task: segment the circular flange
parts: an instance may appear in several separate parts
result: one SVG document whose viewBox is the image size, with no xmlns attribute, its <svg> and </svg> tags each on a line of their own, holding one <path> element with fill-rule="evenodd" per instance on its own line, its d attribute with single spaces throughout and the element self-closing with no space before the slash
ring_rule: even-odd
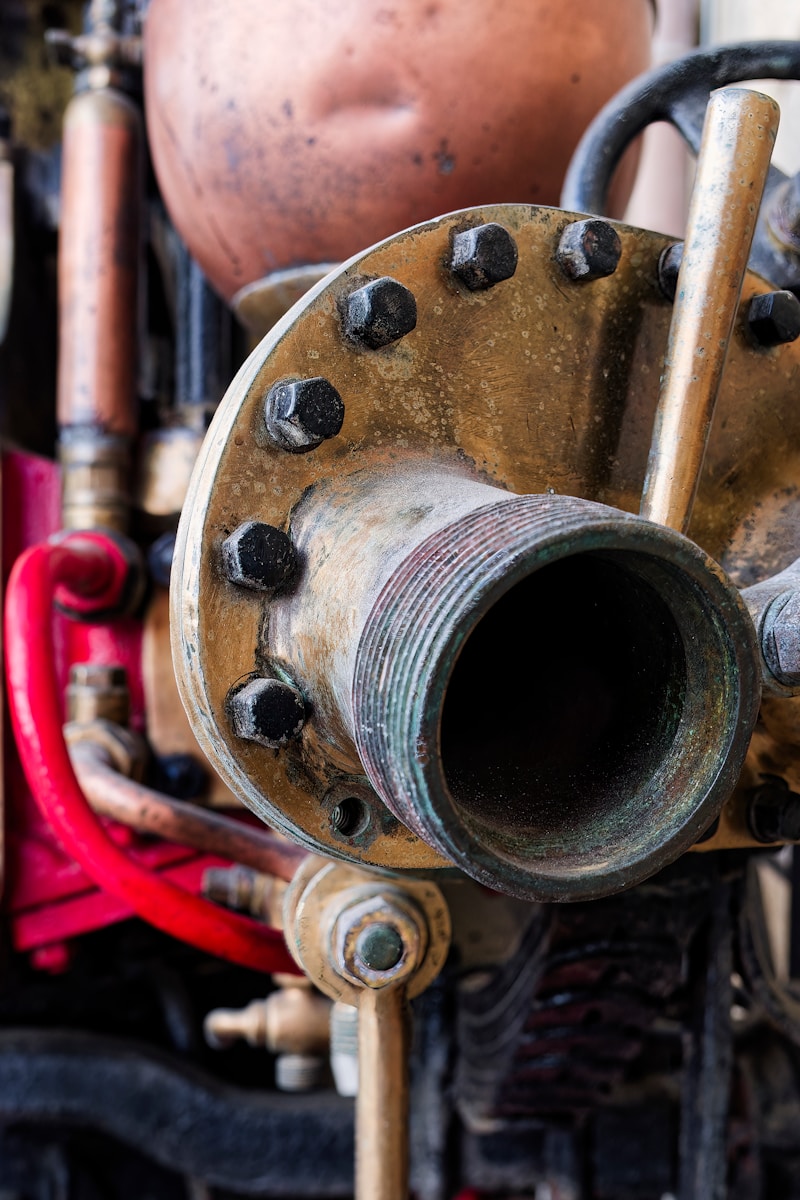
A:
<svg viewBox="0 0 800 1200">
<path fill-rule="evenodd" d="M 670 239 L 614 223 L 621 250 L 616 272 L 601 278 L 572 280 L 558 260 L 564 230 L 582 215 L 512 204 L 456 213 L 413 228 L 359 255 L 319 284 L 266 337 L 239 371 L 212 424 L 197 465 L 179 530 L 172 584 L 173 653 L 180 691 L 200 743 L 225 782 L 263 819 L 315 850 L 380 866 L 424 869 L 445 864 L 438 854 L 391 816 L 371 790 L 356 756 L 328 743 L 315 725 L 312 696 L 303 735 L 278 751 L 236 737 L 226 703 L 231 690 L 254 676 L 273 675 L 293 684 L 293 663 L 277 660 L 269 642 L 270 614 L 285 598 L 236 587 L 221 568 L 221 545 L 244 522 L 260 521 L 291 533 L 292 512 L 314 486 L 333 487 L 356 473 L 414 460 L 437 464 L 516 493 L 548 492 L 596 500 L 631 512 L 638 509 L 672 307 L 658 282 L 658 262 Z M 797 344 L 768 350 L 754 346 L 740 316 L 732 344 L 690 533 L 741 585 L 779 570 L 800 554 L 800 503 L 796 486 L 800 417 L 789 382 L 800 366 Z M 313 378 L 329 380 L 344 404 L 342 431 L 303 453 L 288 452 L 270 438 L 264 419 L 264 402 L 276 383 Z M 347 334 L 347 297 L 373 280 L 394 279 L 415 297 L 416 327 L 376 349 Z M 472 290 L 453 269 L 453 241 L 466 231 L 490 224 L 502 226 L 518 249 L 514 273 L 491 286 Z M 349 834 L 337 825 L 350 786 L 361 817 Z M 749 275 L 743 290 L 742 309 L 769 286 Z M 779 505 L 786 535 L 777 543 L 765 535 Z M 315 564 L 302 562 L 294 587 Z"/>
</svg>

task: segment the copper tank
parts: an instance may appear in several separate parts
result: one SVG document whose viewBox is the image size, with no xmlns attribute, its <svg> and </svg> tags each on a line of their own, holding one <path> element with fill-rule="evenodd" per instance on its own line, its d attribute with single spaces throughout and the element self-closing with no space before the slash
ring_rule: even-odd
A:
<svg viewBox="0 0 800 1200">
<path fill-rule="evenodd" d="M 337 262 L 400 229 L 462 207 L 504 201 L 555 204 L 572 149 L 592 116 L 626 81 L 647 67 L 653 15 L 652 0 L 558 0 L 405 0 L 382 4 L 351 0 L 151 0 L 145 31 L 145 95 L 150 146 L 160 186 L 175 224 L 212 283 L 227 299 L 253 281 L 299 266 Z"/>
</svg>

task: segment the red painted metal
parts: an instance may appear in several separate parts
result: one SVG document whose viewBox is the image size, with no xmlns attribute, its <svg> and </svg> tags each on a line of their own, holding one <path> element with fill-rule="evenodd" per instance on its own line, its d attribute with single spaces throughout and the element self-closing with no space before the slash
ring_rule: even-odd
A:
<svg viewBox="0 0 800 1200">
<path fill-rule="evenodd" d="M 110 596 L 119 585 L 116 545 L 102 534 L 76 534 L 27 550 L 16 563 L 9 580 L 6 604 L 6 657 L 12 717 L 21 760 L 36 801 L 57 834 L 63 847 L 106 892 L 116 897 L 153 925 L 194 945 L 245 966 L 264 971 L 296 971 L 279 932 L 219 908 L 155 875 L 122 852 L 114 843 L 83 797 L 72 769 L 61 729 L 60 692 L 53 668 L 52 603 L 57 590 L 78 579 L 84 597 L 93 591 L 99 607 L 107 609 Z M 104 542 L 109 556 L 104 568 L 101 561 Z"/>
</svg>

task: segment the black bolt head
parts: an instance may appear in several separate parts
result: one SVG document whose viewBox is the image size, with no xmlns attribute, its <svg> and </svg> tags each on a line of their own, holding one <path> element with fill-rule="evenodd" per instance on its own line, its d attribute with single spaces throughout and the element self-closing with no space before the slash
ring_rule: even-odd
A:
<svg viewBox="0 0 800 1200">
<path fill-rule="evenodd" d="M 236 736 L 276 750 L 299 735 L 305 722 L 305 705 L 300 692 L 289 684 L 273 678 L 260 678 L 252 680 L 229 697 L 229 709 L 233 728 Z"/>
<path fill-rule="evenodd" d="M 271 440 L 284 449 L 295 452 L 304 452 L 314 449 L 324 441 L 337 435 L 342 427 L 345 411 L 341 396 L 329 381 L 320 376 L 308 379 L 279 381 L 269 390 L 265 404 L 265 424 Z"/>
<path fill-rule="evenodd" d="M 748 325 L 755 339 L 761 346 L 770 347 L 793 342 L 800 334 L 800 300 L 790 291 L 781 290 L 755 296 L 752 300 L 748 310 Z"/>
<path fill-rule="evenodd" d="M 572 223 L 566 227 L 561 237 L 556 256 L 558 263 L 565 274 L 573 280 L 588 281 L 613 275 L 621 257 L 621 242 L 615 229 L 607 221 L 592 218 Z"/>
<path fill-rule="evenodd" d="M 221 550 L 223 571 L 231 582 L 256 591 L 272 590 L 285 585 L 292 579 L 297 567 L 297 558 L 290 538 L 279 529 L 259 521 L 249 521 L 238 527 L 222 544 Z"/>
<path fill-rule="evenodd" d="M 511 234 L 502 226 L 496 223 L 488 223 L 455 234 L 453 238 L 450 265 L 452 272 L 472 291 L 485 290 L 512 277 L 516 270 L 518 259 L 517 246 Z"/>
<path fill-rule="evenodd" d="M 677 289 L 678 276 L 683 256 L 683 243 L 677 242 L 665 248 L 659 259 L 658 266 L 658 281 L 661 292 L 669 301 L 674 301 Z"/>
<path fill-rule="evenodd" d="M 176 539 L 175 533 L 170 531 L 162 534 L 151 544 L 147 554 L 147 561 L 154 582 L 163 587 L 169 587 Z"/>
<path fill-rule="evenodd" d="M 201 764 L 189 753 L 177 753 L 158 757 L 155 767 L 156 786 L 168 795 L 181 800 L 190 800 L 199 797 L 208 787 L 208 774 Z"/>
<path fill-rule="evenodd" d="M 417 318 L 416 298 L 409 289 L 391 277 L 383 277 L 358 288 L 346 298 L 344 324 L 346 335 L 373 349 L 379 349 L 397 341 L 415 329 Z"/>
</svg>

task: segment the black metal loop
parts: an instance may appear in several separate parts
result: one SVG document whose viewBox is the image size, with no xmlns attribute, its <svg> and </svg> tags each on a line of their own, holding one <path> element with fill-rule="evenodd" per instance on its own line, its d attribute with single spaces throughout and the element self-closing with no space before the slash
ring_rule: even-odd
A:
<svg viewBox="0 0 800 1200">
<path fill-rule="evenodd" d="M 743 81 L 762 78 L 800 80 L 800 41 L 773 40 L 729 45 L 693 52 L 676 61 L 640 76 L 619 93 L 605 106 L 587 129 L 572 158 L 562 191 L 561 204 L 567 210 L 605 215 L 609 186 L 615 169 L 627 147 L 649 124 L 664 121 L 674 125 L 694 154 L 698 153 L 705 112 L 710 94 L 715 89 Z"/>
</svg>

